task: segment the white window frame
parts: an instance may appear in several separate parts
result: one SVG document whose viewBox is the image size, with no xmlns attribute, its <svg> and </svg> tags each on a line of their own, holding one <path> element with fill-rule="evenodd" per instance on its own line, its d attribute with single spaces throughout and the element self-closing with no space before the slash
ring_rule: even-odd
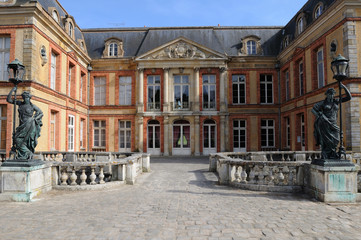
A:
<svg viewBox="0 0 361 240">
<path fill-rule="evenodd" d="M 246 91 L 246 76 L 242 74 L 235 74 L 233 75 L 232 76 L 232 104 L 237 105 L 241 105 L 246 104 L 246 96 L 247 98 Z M 234 102 L 234 94 L 233 87 L 236 86 L 237 86 L 237 102 Z M 241 85 L 243 88 L 244 96 L 241 96 L 240 89 L 241 91 Z M 242 103 L 241 99 L 244 98 L 244 100 Z"/>
<path fill-rule="evenodd" d="M 173 80 L 174 85 L 173 89 L 174 109 L 176 110 L 189 109 L 190 107 L 190 89 L 189 76 L 187 75 L 174 75 L 174 82 Z M 180 101 L 178 102 L 176 101 L 175 90 L 176 87 L 180 87 Z M 187 95 L 188 99 L 188 101 L 185 101 L 183 98 L 183 94 L 182 94 L 185 89 L 188 89 Z M 180 77 L 180 83 L 175 83 L 176 77 Z"/>
<path fill-rule="evenodd" d="M 114 42 L 113 42 L 109 44 L 108 50 L 109 56 L 114 57 L 118 56 L 118 44 Z"/>
<path fill-rule="evenodd" d="M 58 14 L 56 10 L 53 10 L 52 12 L 52 16 L 55 21 L 58 22 L 59 22 L 59 18 Z"/>
<path fill-rule="evenodd" d="M 119 105 L 131 105 L 132 91 L 132 80 L 131 76 L 120 76 L 118 82 L 119 80 Z"/>
<path fill-rule="evenodd" d="M 303 61 L 300 61 L 298 65 L 299 69 L 299 93 L 301 97 L 304 93 L 304 66 Z"/>
<path fill-rule="evenodd" d="M 72 91 L 71 87 L 71 83 L 72 73 L 73 67 L 74 67 L 76 66 L 69 65 L 68 74 L 68 96 L 71 96 L 71 89 Z"/>
<path fill-rule="evenodd" d="M 233 151 L 240 152 L 245 152 L 247 148 L 247 121 L 244 119 L 234 119 L 233 122 L 233 138 L 232 143 L 233 147 Z M 237 131 L 238 133 L 238 143 L 239 143 L 238 147 L 235 147 L 235 143 L 234 140 L 235 136 L 234 132 Z M 241 141 L 244 137 L 244 147 L 241 147 Z M 238 122 L 238 126 L 236 128 L 235 125 L 236 120 Z M 241 127 L 241 122 L 244 123 L 244 127 Z M 242 132 L 240 131 L 244 131 L 244 135 L 240 133 Z"/>
<path fill-rule="evenodd" d="M 297 28 L 298 34 L 301 34 L 304 30 L 304 18 L 302 17 L 300 17 L 297 22 Z"/>
<path fill-rule="evenodd" d="M 324 66 L 324 62 L 323 47 L 320 47 L 317 51 L 316 55 L 317 63 L 317 74 L 318 84 L 318 88 L 324 87 L 325 85 L 325 81 Z M 318 57 L 321 56 L 321 58 Z"/>
<path fill-rule="evenodd" d="M 75 124 L 75 116 L 73 115 L 68 115 L 68 151 L 74 151 L 75 145 L 74 147 L 75 130 L 74 132 Z"/>
<path fill-rule="evenodd" d="M 250 55 L 256 55 L 257 53 L 257 46 L 256 41 L 252 40 L 248 40 L 246 44 L 247 44 L 247 54 Z"/>
<path fill-rule="evenodd" d="M 274 148 L 275 146 L 275 120 L 273 119 L 261 119 L 261 148 Z M 265 130 L 266 132 L 265 136 L 266 138 L 266 145 L 262 145 L 262 139 L 263 135 L 262 134 L 262 130 Z M 273 130 L 273 136 L 270 136 L 269 130 Z M 264 126 L 262 126 L 262 121 L 266 121 L 266 125 Z M 270 141 L 274 142 L 273 143 L 273 145 L 270 144 Z M 272 125 L 269 123 L 272 122 Z"/>
<path fill-rule="evenodd" d="M 80 149 L 84 149 L 84 129 L 85 119 L 81 119 L 80 122 L 79 137 L 79 145 Z"/>
<path fill-rule="evenodd" d="M 106 148 L 106 121 L 104 120 L 93 120 L 93 148 Z M 95 132 L 98 131 L 98 135 L 97 138 Z M 97 125 L 94 123 L 98 122 L 98 126 L 94 126 Z M 98 143 L 96 146 L 96 141 L 98 141 Z"/>
<path fill-rule="evenodd" d="M 7 64 L 9 64 L 10 58 L 10 54 L 11 38 L 9 37 L 0 37 L 0 81 L 8 81 L 8 75 L 7 68 Z"/>
<path fill-rule="evenodd" d="M 203 109 L 206 110 L 216 110 L 217 94 L 216 79 L 216 75 L 212 74 L 202 75 L 203 89 L 203 97 L 202 95 Z M 208 94 L 207 100 L 205 102 L 204 99 L 204 95 L 205 89 L 207 90 Z M 211 93 L 212 87 L 214 90 L 214 98 L 212 103 L 212 101 L 210 91 Z M 205 82 L 207 78 L 208 80 L 209 81 Z"/>
<path fill-rule="evenodd" d="M 51 73 L 50 84 L 50 88 L 54 90 L 56 89 L 56 82 L 57 66 L 57 55 L 53 52 L 51 52 Z"/>
<path fill-rule="evenodd" d="M 96 106 L 102 105 L 106 105 L 106 77 L 102 77 L 104 76 L 100 77 L 94 77 L 94 105 L 98 105 Z"/>
<path fill-rule="evenodd" d="M 131 128 L 132 124 L 130 120 L 119 120 L 118 123 L 118 137 L 119 141 L 118 145 L 119 151 L 131 151 L 131 143 L 132 135 Z M 124 147 L 122 147 L 120 146 L 121 142 L 121 132 L 125 133 L 124 134 L 123 137 L 124 143 Z M 124 123 L 123 127 L 120 126 L 122 121 L 122 123 Z M 127 125 L 128 123 L 128 127 Z"/>
<path fill-rule="evenodd" d="M 264 102 L 261 101 L 263 99 L 261 98 L 260 97 L 260 103 L 263 104 L 273 104 L 274 100 L 274 96 L 273 79 L 273 75 L 271 74 L 260 74 L 260 96 L 264 95 Z M 271 99 L 270 103 L 268 99 L 269 98 L 268 93 L 268 89 L 270 88 L 271 90 L 271 94 L 272 94 Z M 262 85 L 264 85 L 264 91 L 262 94 Z M 268 77 L 270 76 L 271 77 L 271 81 L 268 81 Z M 264 76 L 264 78 L 262 81 L 262 76 Z"/>
<path fill-rule="evenodd" d="M 57 128 L 56 123 L 57 113 L 53 111 L 51 111 L 50 118 L 50 145 L 53 142 L 53 144 L 54 145 L 50 146 L 50 150 L 56 150 L 56 126 Z M 53 125 L 54 132 L 52 134 L 51 131 Z"/>
<path fill-rule="evenodd" d="M 81 73 L 80 78 L 80 88 L 79 97 L 79 101 L 82 102 L 83 100 L 83 84 L 85 83 L 83 83 L 85 76 L 86 75 Z"/>
<path fill-rule="evenodd" d="M 147 76 L 147 110 L 149 111 L 160 110 L 161 106 L 161 85 L 160 83 L 161 79 L 160 75 L 151 75 Z M 158 86 L 159 88 L 159 102 L 157 102 L 155 101 L 156 89 Z M 149 89 L 151 88 L 153 93 L 152 95 L 153 101 L 150 102 L 149 99 L 150 93 Z M 150 80 L 153 80 L 152 83 L 150 83 Z M 159 80 L 159 83 L 156 83 L 157 80 Z"/>
<path fill-rule="evenodd" d="M 319 18 L 319 17 L 323 12 L 323 6 L 324 5 L 320 4 L 316 7 L 316 9 L 314 13 L 314 17 L 315 19 Z"/>
<path fill-rule="evenodd" d="M 215 121 L 213 120 L 212 119 L 213 123 L 206 123 L 206 121 L 204 122 L 203 127 L 203 152 L 204 154 L 208 154 L 212 152 L 216 152 L 217 146 L 217 126 Z M 205 139 L 205 128 L 208 128 L 208 136 L 207 136 L 209 140 L 208 145 L 209 146 L 204 145 L 206 144 Z M 214 129 L 214 147 L 211 146 L 212 134 L 212 126 Z M 215 151 L 212 151 L 213 150 Z"/>
</svg>

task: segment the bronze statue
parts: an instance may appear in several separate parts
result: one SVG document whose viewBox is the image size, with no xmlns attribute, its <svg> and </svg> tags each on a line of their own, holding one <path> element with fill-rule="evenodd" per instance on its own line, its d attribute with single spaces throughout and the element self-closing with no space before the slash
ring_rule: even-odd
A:
<svg viewBox="0 0 361 240">
<path fill-rule="evenodd" d="M 339 159 L 340 157 L 336 150 L 340 140 L 340 129 L 337 123 L 337 115 L 340 103 L 351 100 L 351 95 L 349 90 L 341 83 L 340 84 L 341 88 L 345 89 L 346 96 L 339 99 L 334 98 L 336 92 L 333 88 L 329 88 L 325 93 L 326 99 L 318 103 L 313 107 L 312 112 L 316 117 L 314 125 L 314 135 L 316 139 L 316 145 L 321 145 L 321 159 Z"/>
<path fill-rule="evenodd" d="M 15 155 L 15 160 L 32 160 L 35 149 L 37 145 L 37 140 L 40 134 L 42 123 L 43 112 L 37 106 L 32 104 L 30 100 L 32 96 L 26 91 L 21 94 L 23 101 L 20 101 L 12 99 L 12 95 L 14 91 L 18 88 L 15 86 L 9 93 L 7 97 L 7 102 L 18 105 L 19 121 L 19 125 L 16 129 L 13 140 L 15 144 L 13 146 L 11 150 L 10 155 Z"/>
</svg>

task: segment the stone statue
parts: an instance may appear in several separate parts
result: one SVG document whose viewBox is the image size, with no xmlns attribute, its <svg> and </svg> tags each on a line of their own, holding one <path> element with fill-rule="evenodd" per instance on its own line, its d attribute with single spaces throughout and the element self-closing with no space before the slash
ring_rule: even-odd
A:
<svg viewBox="0 0 361 240">
<path fill-rule="evenodd" d="M 20 101 L 12 99 L 12 93 L 17 89 L 16 85 L 9 93 L 7 97 L 7 102 L 18 105 L 19 121 L 19 125 L 16 129 L 13 140 L 15 144 L 13 144 L 13 148 L 11 150 L 10 155 L 15 154 L 15 160 L 32 160 L 33 155 L 38 142 L 37 140 L 40 134 L 42 123 L 43 112 L 36 106 L 32 104 L 30 100 L 32 96 L 26 91 L 21 94 L 23 101 Z"/>
<path fill-rule="evenodd" d="M 340 129 L 337 123 L 337 115 L 340 103 L 351 100 L 351 95 L 348 89 L 341 83 L 341 87 L 346 91 L 346 96 L 339 99 L 334 98 L 336 92 L 333 88 L 329 88 L 325 93 L 326 99 L 314 105 L 312 112 L 316 117 L 314 125 L 314 134 L 316 141 L 316 145 L 321 145 L 321 159 L 338 159 L 341 157 L 336 153 L 336 149 L 340 140 Z"/>
</svg>

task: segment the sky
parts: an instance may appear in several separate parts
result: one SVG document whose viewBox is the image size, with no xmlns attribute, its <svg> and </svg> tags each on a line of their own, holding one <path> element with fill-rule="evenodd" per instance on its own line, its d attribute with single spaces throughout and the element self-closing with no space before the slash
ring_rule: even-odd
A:
<svg viewBox="0 0 361 240">
<path fill-rule="evenodd" d="M 96 28 L 151 27 L 173 27 L 206 26 L 285 26 L 308 0 L 177 0 L 110 0 L 106 1 L 92 0 L 58 0 L 68 13 L 74 17 L 76 22 L 81 29 Z"/>
</svg>

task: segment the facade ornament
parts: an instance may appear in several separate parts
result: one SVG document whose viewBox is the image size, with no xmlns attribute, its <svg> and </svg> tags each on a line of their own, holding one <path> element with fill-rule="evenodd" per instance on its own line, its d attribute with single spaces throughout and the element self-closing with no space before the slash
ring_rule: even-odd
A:
<svg viewBox="0 0 361 240">
<path fill-rule="evenodd" d="M 199 59 L 203 59 L 207 58 L 206 54 L 195 46 L 189 44 L 182 41 L 167 47 L 163 50 L 152 55 L 151 59 L 178 59 L 182 58 Z"/>
<path fill-rule="evenodd" d="M 43 46 L 45 45 L 41 46 L 40 51 L 40 56 L 42 60 L 41 65 L 44 66 L 48 61 L 46 50 L 45 46 Z"/>
</svg>

